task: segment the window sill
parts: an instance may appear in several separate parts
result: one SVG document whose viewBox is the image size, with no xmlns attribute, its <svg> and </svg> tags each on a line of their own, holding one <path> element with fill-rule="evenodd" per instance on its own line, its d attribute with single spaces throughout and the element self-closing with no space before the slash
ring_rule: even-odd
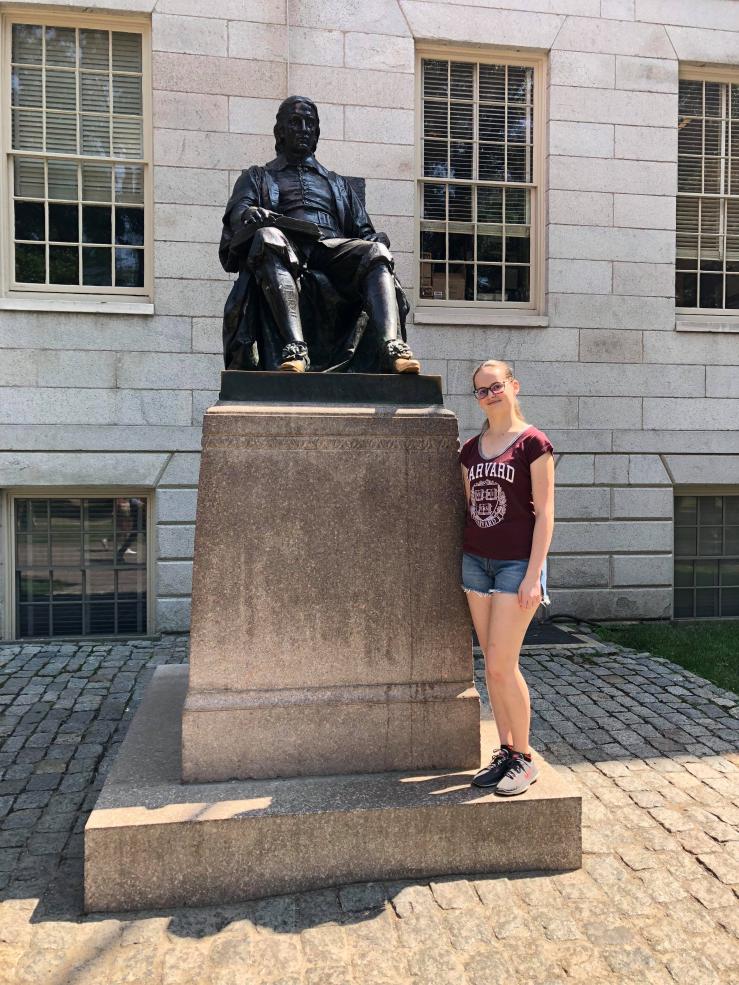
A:
<svg viewBox="0 0 739 985">
<path fill-rule="evenodd" d="M 76 313 L 154 315 L 154 306 L 151 302 L 92 300 L 73 299 L 68 300 L 35 298 L 7 298 L 0 298 L 0 310 L 62 312 Z"/>
<path fill-rule="evenodd" d="M 675 330 L 686 332 L 739 333 L 739 316 L 725 315 L 712 316 L 708 315 L 696 315 L 678 314 L 676 318 Z"/>
<path fill-rule="evenodd" d="M 459 307 L 416 307 L 413 314 L 413 323 L 419 325 L 499 326 L 506 327 L 547 327 L 549 323 L 549 316 L 533 312 L 510 309 L 506 310 L 489 308 L 469 310 Z"/>
</svg>

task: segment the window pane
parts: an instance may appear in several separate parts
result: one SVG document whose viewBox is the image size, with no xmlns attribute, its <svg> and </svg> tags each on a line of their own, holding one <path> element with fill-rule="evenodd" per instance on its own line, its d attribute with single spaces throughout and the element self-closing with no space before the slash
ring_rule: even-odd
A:
<svg viewBox="0 0 739 985">
<path fill-rule="evenodd" d="M 81 601 L 82 593 L 82 568 L 65 568 L 55 567 L 53 571 L 52 588 L 52 597 L 54 601 L 59 600 L 66 601 L 77 600 Z M 79 531 L 77 527 L 77 539 L 79 543 Z M 77 551 L 77 564 L 79 564 L 79 556 Z M 54 541 L 51 546 L 54 547 Z"/>
<path fill-rule="evenodd" d="M 449 196 L 449 220 L 471 221 L 472 217 L 472 186 L 449 186 L 448 194 Z"/>
<path fill-rule="evenodd" d="M 702 496 L 698 498 L 699 516 L 699 522 L 702 524 L 720 524 L 723 519 L 723 504 L 722 497 Z"/>
<path fill-rule="evenodd" d="M 51 561 L 51 566 L 80 564 L 80 500 L 50 500 L 50 530 L 52 546 Z"/>
<path fill-rule="evenodd" d="M 63 199 L 76 201 L 78 197 L 78 166 L 75 162 L 49 160 L 48 165 L 48 190 L 50 199 Z"/>
<path fill-rule="evenodd" d="M 683 79 L 679 81 L 679 113 L 682 115 L 698 115 L 702 114 L 703 97 L 703 85 L 702 81 L 686 80 Z"/>
<path fill-rule="evenodd" d="M 506 266 L 505 273 L 505 284 L 506 300 L 516 302 L 527 302 L 529 299 L 529 267 L 516 267 Z"/>
<path fill-rule="evenodd" d="M 45 211 L 43 203 L 16 201 L 14 206 L 15 224 L 15 239 L 20 240 L 26 240 L 45 241 Z"/>
<path fill-rule="evenodd" d="M 739 524 L 739 496 L 726 496 L 724 500 L 725 519 L 728 524 Z"/>
<path fill-rule="evenodd" d="M 43 101 L 41 68 L 18 67 L 12 69 L 11 82 L 11 103 L 15 106 L 41 108 Z"/>
<path fill-rule="evenodd" d="M 82 112 L 109 113 L 109 79 L 107 75 L 88 73 L 83 73 L 80 80 L 80 90 L 81 108 Z"/>
<path fill-rule="evenodd" d="M 505 99 L 505 66 L 493 65 L 480 65 L 479 70 L 479 93 L 481 101 L 490 101 L 503 102 Z"/>
<path fill-rule="evenodd" d="M 446 234 L 443 232 L 421 231 L 421 237 L 420 250 L 422 259 L 437 260 L 442 260 L 446 259 Z"/>
<path fill-rule="evenodd" d="M 36 158 L 15 157 L 14 162 L 14 194 L 21 197 L 44 198 L 45 193 L 44 184 L 44 162 Z"/>
<path fill-rule="evenodd" d="M 101 70 L 108 71 L 110 63 L 109 54 L 109 36 L 107 31 L 100 31 L 85 29 L 81 29 L 79 33 L 80 45 L 80 65 L 82 69 Z"/>
<path fill-rule="evenodd" d="M 498 181 L 502 181 L 504 177 L 505 157 L 505 149 L 502 145 L 484 144 L 480 144 L 478 152 L 478 159 L 479 177 L 481 180 Z"/>
<path fill-rule="evenodd" d="M 112 168 L 108 165 L 84 163 L 82 167 L 82 198 L 87 201 L 111 202 L 111 186 Z"/>
<path fill-rule="evenodd" d="M 459 99 L 472 100 L 474 93 L 474 66 L 472 63 L 458 62 L 452 62 L 450 66 L 450 94 L 452 99 Z"/>
<path fill-rule="evenodd" d="M 86 590 L 88 599 L 92 601 L 113 601 L 115 590 L 115 572 L 113 568 L 106 567 L 104 568 L 91 568 L 87 570 L 86 577 Z"/>
<path fill-rule="evenodd" d="M 477 218 L 478 222 L 485 222 L 498 223 L 502 222 L 502 218 L 503 188 L 496 188 L 482 187 L 477 189 Z"/>
<path fill-rule="evenodd" d="M 423 107 L 423 131 L 424 137 L 433 139 L 442 140 L 448 139 L 448 105 L 445 103 L 426 101 Z"/>
<path fill-rule="evenodd" d="M 114 114 L 137 115 L 142 115 L 142 82 L 141 77 L 113 76 L 113 110 Z"/>
<path fill-rule="evenodd" d="M 720 584 L 725 587 L 739 587 L 739 560 L 729 560 L 719 562 L 720 570 Z"/>
<path fill-rule="evenodd" d="M 12 143 L 14 149 L 29 150 L 35 150 L 39 151 L 43 149 L 43 125 L 41 112 L 35 111 L 12 109 Z"/>
<path fill-rule="evenodd" d="M 74 28 L 46 27 L 46 60 L 48 64 L 64 66 L 72 68 L 76 67 L 76 41 Z"/>
<path fill-rule="evenodd" d="M 77 604 L 53 604 L 51 610 L 52 614 L 52 634 L 56 636 L 75 636 L 82 634 L 82 606 L 80 602 Z"/>
<path fill-rule="evenodd" d="M 131 208 L 116 208 L 115 229 L 115 244 L 135 246 L 144 244 L 144 214 L 143 209 Z"/>
<path fill-rule="evenodd" d="M 130 158 L 141 158 L 143 154 L 143 128 L 141 119 L 113 118 L 113 155 Z"/>
<path fill-rule="evenodd" d="M 82 152 L 86 154 L 104 156 L 110 156 L 111 151 L 109 118 L 107 117 L 81 115 L 80 120 L 80 129 Z"/>
<path fill-rule="evenodd" d="M 482 141 L 489 141 L 501 143 L 505 141 L 505 108 L 502 106 L 482 106 L 479 111 L 479 139 Z"/>
<path fill-rule="evenodd" d="M 112 240 L 111 208 L 103 206 L 84 206 L 82 210 L 82 241 L 86 243 L 110 244 Z"/>
<path fill-rule="evenodd" d="M 680 307 L 693 307 L 697 306 L 697 274 L 682 272 L 676 272 L 676 305 Z"/>
<path fill-rule="evenodd" d="M 38 65 L 42 64 L 42 26 L 34 25 L 14 24 L 12 30 L 12 62 Z"/>
<path fill-rule="evenodd" d="M 449 300 L 466 300 L 470 301 L 474 300 L 474 292 L 475 270 L 473 263 L 450 263 L 448 272 L 449 280 Z"/>
<path fill-rule="evenodd" d="M 448 144 L 444 142 L 428 140 L 424 142 L 424 176 L 431 177 L 448 177 Z"/>
<path fill-rule="evenodd" d="M 695 615 L 694 608 L 694 594 L 692 589 L 679 589 L 675 591 L 675 597 L 674 614 L 676 618 L 689 618 Z"/>
<path fill-rule="evenodd" d="M 531 103 L 533 94 L 533 69 L 513 66 L 508 66 L 508 101 L 515 103 Z"/>
<path fill-rule="evenodd" d="M 509 146 L 507 148 L 507 181 L 523 182 L 531 180 L 531 167 L 532 155 L 530 147 Z"/>
<path fill-rule="evenodd" d="M 16 244 L 15 249 L 15 279 L 17 283 L 44 283 L 46 279 L 46 268 L 45 249 L 43 245 L 39 246 Z"/>
<path fill-rule="evenodd" d="M 721 591 L 721 610 L 720 615 L 726 617 L 735 617 L 739 616 L 739 588 L 733 588 L 731 589 L 725 589 Z"/>
<path fill-rule="evenodd" d="M 49 282 L 55 284 L 79 284 L 78 247 L 49 246 Z"/>
<path fill-rule="evenodd" d="M 699 281 L 700 299 L 700 307 L 705 308 L 723 308 L 723 277 L 719 274 L 701 274 Z"/>
<path fill-rule="evenodd" d="M 529 230 L 525 227 L 511 235 L 514 231 L 510 227 L 506 227 L 506 262 L 509 263 L 513 262 L 528 263 L 530 259 L 530 247 Z"/>
<path fill-rule="evenodd" d="M 694 561 L 695 583 L 698 587 L 714 586 L 718 584 L 718 562 L 714 561 Z"/>
<path fill-rule="evenodd" d="M 51 241 L 66 242 L 77 242 L 79 238 L 78 215 L 78 206 L 69 204 L 49 204 L 48 208 L 49 216 L 49 237 Z"/>
<path fill-rule="evenodd" d="M 447 100 L 449 96 L 449 65 L 446 61 L 428 60 L 423 60 L 423 91 L 425 96 L 430 97 Z"/>
<path fill-rule="evenodd" d="M 675 499 L 675 524 L 697 524 L 697 498 L 694 496 L 677 496 Z"/>
<path fill-rule="evenodd" d="M 450 149 L 450 177 L 458 179 L 472 179 L 473 155 L 473 147 L 472 143 L 452 143 Z"/>
<path fill-rule="evenodd" d="M 676 561 L 674 568 L 675 587 L 692 587 L 694 583 L 693 561 Z"/>
<path fill-rule="evenodd" d="M 727 526 L 725 529 L 725 537 L 724 552 L 728 555 L 739 555 L 739 526 Z"/>
<path fill-rule="evenodd" d="M 687 527 L 675 527 L 675 554 L 678 556 L 695 556 L 697 552 L 697 533 L 695 528 Z"/>
<path fill-rule="evenodd" d="M 496 266 L 478 265 L 477 271 L 477 301 L 502 301 L 502 266 Z"/>
<path fill-rule="evenodd" d="M 50 605 L 41 605 L 19 605 L 18 610 L 17 631 L 20 638 L 48 636 L 50 627 Z"/>
<path fill-rule="evenodd" d="M 449 237 L 449 258 L 453 260 L 460 260 L 473 261 L 474 257 L 474 238 L 472 234 L 457 232 L 450 232 Z"/>
<path fill-rule="evenodd" d="M 497 232 L 494 226 L 484 227 L 486 235 L 478 235 L 477 242 L 477 255 L 478 261 L 502 261 L 503 257 L 503 246 L 502 227 L 498 227 Z"/>
<path fill-rule="evenodd" d="M 18 595 L 20 602 L 24 603 L 29 602 L 44 602 L 49 600 L 50 588 L 49 572 L 47 568 L 44 570 L 31 570 L 20 574 L 18 580 Z"/>
<path fill-rule="evenodd" d="M 137 249 L 115 249 L 115 280 L 116 286 L 137 287 L 143 287 L 144 281 L 144 261 L 143 250 Z"/>
<path fill-rule="evenodd" d="M 420 293 L 422 298 L 427 298 L 437 300 L 443 300 L 446 295 L 446 266 L 443 264 L 421 263 L 420 280 Z"/>
<path fill-rule="evenodd" d="M 76 76 L 74 72 L 59 70 L 46 69 L 46 108 L 57 109 L 75 113 L 77 108 Z"/>
<path fill-rule="evenodd" d="M 422 213 L 422 218 L 432 219 L 445 220 L 447 216 L 446 207 L 446 186 L 435 184 L 423 184 Z"/>
<path fill-rule="evenodd" d="M 719 526 L 698 527 L 698 554 L 702 556 L 714 556 L 722 554 L 722 528 Z"/>
<path fill-rule="evenodd" d="M 83 284 L 87 285 L 112 286 L 112 249 L 101 247 L 87 248 L 82 249 L 83 263 Z"/>
<path fill-rule="evenodd" d="M 712 617 L 718 615 L 718 591 L 715 589 L 696 589 L 696 611 L 695 613 L 697 617 Z"/>
<path fill-rule="evenodd" d="M 112 65 L 113 71 L 132 72 L 142 72 L 141 36 L 137 34 L 118 32 L 113 32 L 112 39 Z"/>
<path fill-rule="evenodd" d="M 64 153 L 77 153 L 77 125 L 76 116 L 72 114 L 64 114 L 56 112 L 46 112 L 46 150 Z"/>
</svg>

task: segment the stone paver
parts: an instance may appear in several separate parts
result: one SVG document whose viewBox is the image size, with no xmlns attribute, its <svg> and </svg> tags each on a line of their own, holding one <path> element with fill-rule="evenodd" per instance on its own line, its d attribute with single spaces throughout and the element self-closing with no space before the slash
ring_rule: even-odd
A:
<svg viewBox="0 0 739 985">
<path fill-rule="evenodd" d="M 187 637 L 169 637 L 157 642 L 0 645 L 0 985 L 233 985 L 400 985 L 478 985 L 546 983 L 672 983 L 729 985 L 739 979 L 739 699 L 661 659 L 606 644 L 530 651 L 522 659 L 534 704 L 534 744 L 579 786 L 583 797 L 584 866 L 581 871 L 549 875 L 533 873 L 349 886 L 231 906 L 86 917 L 81 914 L 83 826 L 155 665 L 186 660 Z M 478 660 L 475 679 L 484 686 Z"/>
</svg>

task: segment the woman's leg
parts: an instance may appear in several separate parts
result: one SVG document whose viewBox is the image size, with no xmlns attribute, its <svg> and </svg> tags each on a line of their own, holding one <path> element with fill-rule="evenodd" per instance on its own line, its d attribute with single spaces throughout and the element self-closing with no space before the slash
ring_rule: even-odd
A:
<svg viewBox="0 0 739 985">
<path fill-rule="evenodd" d="M 491 625 L 491 615 L 493 607 L 493 599 L 501 596 L 495 595 L 484 595 L 468 591 L 466 594 L 474 627 L 485 659 L 486 679 L 488 692 L 499 737 L 500 743 L 511 744 L 511 735 L 510 720 L 506 713 L 504 704 L 498 697 L 497 689 L 491 688 L 491 682 L 488 671 L 489 665 L 488 653 L 489 645 L 489 636 Z"/>
<path fill-rule="evenodd" d="M 528 689 L 518 666 L 520 651 L 526 631 L 535 613 L 536 609 L 522 609 L 519 605 L 517 596 L 509 593 L 497 593 L 492 596 L 489 625 L 487 630 L 486 669 L 486 678 L 494 709 L 501 705 L 503 718 L 510 732 L 510 743 L 516 751 L 529 754 L 530 705 Z"/>
</svg>

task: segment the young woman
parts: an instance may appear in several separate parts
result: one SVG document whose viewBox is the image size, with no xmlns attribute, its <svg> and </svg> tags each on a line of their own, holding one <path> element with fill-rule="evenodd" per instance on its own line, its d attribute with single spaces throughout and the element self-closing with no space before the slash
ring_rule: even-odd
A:
<svg viewBox="0 0 739 985">
<path fill-rule="evenodd" d="M 476 368 L 472 380 L 473 392 L 487 420 L 480 434 L 465 442 L 460 454 L 467 504 L 463 554 L 462 581 L 485 660 L 486 681 L 501 744 L 490 761 L 471 781 L 476 786 L 494 788 L 498 795 L 522 794 L 538 777 L 529 746 L 530 707 L 528 689 L 517 663 L 526 631 L 540 603 L 549 604 L 546 592 L 546 557 L 553 531 L 554 467 L 551 443 L 545 434 L 525 421 L 517 399 L 520 387 L 507 363 L 490 359 Z"/>
</svg>

